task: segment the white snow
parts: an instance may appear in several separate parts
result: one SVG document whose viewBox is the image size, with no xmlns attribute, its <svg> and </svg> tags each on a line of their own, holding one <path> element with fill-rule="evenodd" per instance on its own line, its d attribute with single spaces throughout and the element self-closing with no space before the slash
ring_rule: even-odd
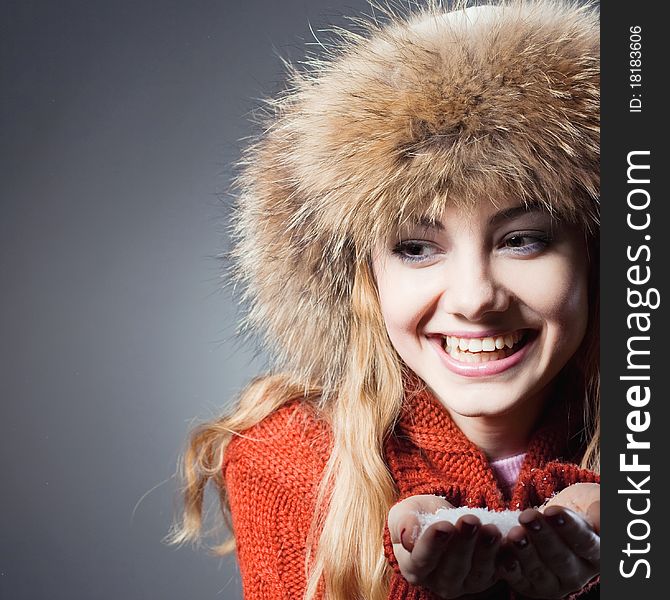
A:
<svg viewBox="0 0 670 600">
<path fill-rule="evenodd" d="M 518 518 L 522 511 L 491 511 L 485 508 L 478 508 L 460 507 L 458 508 L 445 508 L 439 509 L 434 513 L 418 513 L 420 527 L 420 531 L 419 535 L 423 534 L 430 525 L 439 521 L 445 521 L 455 524 L 462 515 L 471 514 L 479 518 L 482 525 L 487 524 L 495 524 L 504 537 L 512 527 L 519 524 Z"/>
</svg>

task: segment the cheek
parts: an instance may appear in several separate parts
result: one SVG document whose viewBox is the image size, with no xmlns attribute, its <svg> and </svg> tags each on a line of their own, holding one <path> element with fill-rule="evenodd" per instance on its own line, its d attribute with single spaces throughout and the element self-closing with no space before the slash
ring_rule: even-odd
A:
<svg viewBox="0 0 670 600">
<path fill-rule="evenodd" d="M 419 281 L 411 277 L 412 272 L 405 269 L 396 269 L 388 265 L 384 268 L 376 267 L 375 273 L 382 315 L 391 341 L 398 352 L 402 355 L 403 349 L 416 344 L 421 325 L 430 315 L 435 304 L 434 298 L 435 294 L 425 286 L 418 285 Z"/>
<path fill-rule="evenodd" d="M 561 338 L 582 338 L 588 318 L 588 280 L 586 266 L 578 261 L 559 260 L 533 273 L 526 273 L 526 277 L 518 283 L 519 296 L 550 328 L 555 329 L 554 334 Z"/>
<path fill-rule="evenodd" d="M 415 295 L 409 293 L 408 287 L 404 285 L 398 286 L 393 285 L 386 288 L 382 286 L 379 287 L 380 303 L 383 317 L 389 334 L 395 345 L 395 338 L 400 335 L 407 335 L 416 329 L 416 325 L 420 319 L 420 313 Z"/>
</svg>

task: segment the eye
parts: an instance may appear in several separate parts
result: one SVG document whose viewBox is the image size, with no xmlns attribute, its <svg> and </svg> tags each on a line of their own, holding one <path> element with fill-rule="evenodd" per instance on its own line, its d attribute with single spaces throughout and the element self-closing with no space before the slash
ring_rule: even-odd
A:
<svg viewBox="0 0 670 600">
<path fill-rule="evenodd" d="M 432 243 L 420 240 L 408 240 L 398 243 L 393 249 L 393 254 L 397 256 L 404 262 L 415 263 L 423 262 L 432 258 L 439 252 L 438 248 Z"/>
<path fill-rule="evenodd" d="M 549 233 L 542 231 L 524 231 L 520 232 L 513 232 L 504 238 L 501 245 L 501 250 L 520 256 L 526 256 L 540 253 L 550 244 L 551 240 Z"/>
</svg>

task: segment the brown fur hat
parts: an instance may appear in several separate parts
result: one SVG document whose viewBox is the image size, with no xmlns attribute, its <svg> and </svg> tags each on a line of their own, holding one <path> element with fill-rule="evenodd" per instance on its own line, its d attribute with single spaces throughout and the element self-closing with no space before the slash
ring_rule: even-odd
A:
<svg viewBox="0 0 670 600">
<path fill-rule="evenodd" d="M 305 384 L 337 390 L 349 349 L 349 336 L 352 320 L 351 297 L 356 261 L 367 261 L 374 245 L 409 219 L 439 218 L 447 203 L 466 207 L 482 201 L 513 197 L 529 203 L 542 203 L 549 210 L 597 230 L 599 186 L 599 19 L 595 7 L 548 0 L 514 0 L 490 6 L 449 11 L 436 1 L 414 7 L 409 14 L 399 15 L 389 10 L 383 23 L 367 22 L 362 33 L 341 32 L 339 43 L 328 48 L 324 57 L 312 59 L 302 71 L 291 69 L 288 90 L 269 104 L 271 110 L 262 135 L 247 149 L 241 162 L 235 218 L 235 276 L 242 285 L 250 309 L 245 325 L 264 334 L 266 345 L 277 366 Z"/>
</svg>

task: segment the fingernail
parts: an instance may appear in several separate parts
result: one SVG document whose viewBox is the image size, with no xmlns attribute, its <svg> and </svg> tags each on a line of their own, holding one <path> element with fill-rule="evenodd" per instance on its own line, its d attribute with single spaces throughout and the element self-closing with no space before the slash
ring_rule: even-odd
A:
<svg viewBox="0 0 670 600">
<path fill-rule="evenodd" d="M 488 535 L 484 540 L 484 544 L 487 546 L 491 546 L 495 544 L 498 539 L 498 535 Z"/>
<path fill-rule="evenodd" d="M 461 529 L 464 534 L 468 537 L 472 537 L 474 535 L 478 528 L 479 527 L 475 524 L 470 523 L 466 521 L 465 520 L 462 524 Z"/>
<path fill-rule="evenodd" d="M 528 527 L 532 530 L 538 532 L 536 531 L 540 531 L 542 527 L 540 522 L 539 519 L 535 519 L 526 524 L 527 528 Z"/>
<path fill-rule="evenodd" d="M 562 514 L 560 513 L 556 513 L 558 514 L 550 515 L 546 515 L 546 517 L 552 525 L 561 526 L 565 524 L 565 520 Z"/>
<path fill-rule="evenodd" d="M 413 550 L 414 545 L 410 538 L 409 534 L 406 535 L 407 532 L 405 528 L 401 532 L 401 542 L 404 548 L 410 552 Z"/>
<path fill-rule="evenodd" d="M 528 544 L 528 540 L 524 537 L 523 537 L 518 540 L 515 540 L 514 543 L 518 548 L 525 548 Z"/>
</svg>

